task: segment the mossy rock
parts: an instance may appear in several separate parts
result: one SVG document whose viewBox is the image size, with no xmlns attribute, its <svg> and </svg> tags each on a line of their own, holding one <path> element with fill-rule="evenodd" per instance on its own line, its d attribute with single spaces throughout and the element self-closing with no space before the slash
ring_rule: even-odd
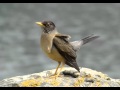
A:
<svg viewBox="0 0 120 90">
<path fill-rule="evenodd" d="M 86 68 L 82 68 L 80 69 L 80 73 L 78 73 L 75 69 L 70 67 L 67 67 L 63 69 L 59 77 L 55 78 L 50 78 L 50 76 L 54 74 L 55 70 L 56 69 L 44 71 L 39 73 L 29 74 L 31 75 L 18 76 L 10 78 L 4 79 L 1 81 L 0 82 L 0 86 L 3 87 L 120 87 L 120 79 L 113 79 L 108 76 L 109 75 L 104 74 L 101 72 L 96 71 L 91 69 Z"/>
</svg>

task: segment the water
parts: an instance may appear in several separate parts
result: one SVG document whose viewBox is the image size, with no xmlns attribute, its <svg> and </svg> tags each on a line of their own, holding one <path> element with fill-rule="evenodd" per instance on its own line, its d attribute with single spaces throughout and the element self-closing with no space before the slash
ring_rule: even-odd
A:
<svg viewBox="0 0 120 90">
<path fill-rule="evenodd" d="M 16 4 L 18 3 L 10 4 L 11 3 L 6 4 L 2 4 L 1 2 L 0 7 L 0 80 L 11 77 L 20 75 L 24 75 L 28 74 L 37 73 L 42 71 L 56 68 L 57 64 L 57 63 L 51 60 L 48 57 L 47 58 L 39 47 L 39 42 L 41 31 L 41 29 L 35 23 L 36 21 L 47 20 L 52 20 L 56 25 L 60 33 L 63 33 L 71 35 L 71 41 L 76 40 L 78 40 L 86 36 L 91 34 L 95 34 L 100 36 L 100 38 L 82 47 L 80 51 L 76 53 L 78 54 L 77 61 L 79 66 L 84 67 L 90 68 L 108 74 L 110 77 L 115 78 L 120 78 L 120 72 L 119 74 L 120 64 L 120 10 L 120 4 L 115 3 L 113 4 L 83 4 L 85 3 L 79 4 L 55 4 L 57 3 L 52 4 L 36 3 L 38 4 L 26 3 Z"/>
</svg>

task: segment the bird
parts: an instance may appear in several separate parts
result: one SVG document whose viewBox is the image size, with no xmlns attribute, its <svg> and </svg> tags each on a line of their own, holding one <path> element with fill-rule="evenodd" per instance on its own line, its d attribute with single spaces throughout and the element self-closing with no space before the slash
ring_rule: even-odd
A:
<svg viewBox="0 0 120 90">
<path fill-rule="evenodd" d="M 89 42 L 94 40 L 98 38 L 99 36 L 93 34 L 86 37 L 82 39 L 76 41 L 72 41 L 72 43 L 70 40 L 71 36 L 67 34 L 65 34 L 59 33 L 57 29 L 55 23 L 54 25 L 53 21 L 47 20 L 43 20 L 45 21 L 40 21 L 35 23 L 40 26 L 42 30 L 40 41 L 40 45 L 43 51 L 46 55 L 47 56 L 51 59 L 57 62 L 58 62 L 58 66 L 56 68 L 55 73 L 50 77 L 54 77 L 56 78 L 61 75 L 60 74 L 60 73 L 64 66 L 67 65 L 74 68 L 79 72 L 80 72 L 80 70 L 76 60 L 77 56 L 76 53 L 81 47 L 82 46 Z M 59 67 L 60 69 L 58 72 Z"/>
</svg>

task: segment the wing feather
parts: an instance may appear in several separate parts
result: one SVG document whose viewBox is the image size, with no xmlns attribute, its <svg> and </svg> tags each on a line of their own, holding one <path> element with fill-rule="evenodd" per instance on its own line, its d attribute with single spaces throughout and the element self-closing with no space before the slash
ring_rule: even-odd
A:
<svg viewBox="0 0 120 90">
<path fill-rule="evenodd" d="M 65 39 L 67 38 L 60 36 L 55 36 L 53 40 L 53 44 L 61 55 L 65 58 L 65 63 L 70 66 L 75 68 L 75 69 L 79 71 L 79 68 L 77 64 L 76 59 L 77 55 L 76 54 L 76 50 L 74 50 L 73 46 L 68 42 L 69 41 Z"/>
</svg>

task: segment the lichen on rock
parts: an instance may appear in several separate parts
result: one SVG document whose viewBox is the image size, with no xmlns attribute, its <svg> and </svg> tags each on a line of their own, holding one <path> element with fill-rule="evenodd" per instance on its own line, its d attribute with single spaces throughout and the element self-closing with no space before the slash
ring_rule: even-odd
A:
<svg viewBox="0 0 120 90">
<path fill-rule="evenodd" d="M 55 71 L 55 69 L 51 70 L 44 71 L 39 73 L 29 74 L 31 75 L 18 76 L 10 78 L 4 79 L 1 81 L 0 82 L 0 87 L 120 87 L 120 79 L 113 79 L 108 76 L 109 75 L 104 74 L 101 72 L 96 71 L 91 69 L 86 68 L 82 68 L 80 69 L 80 73 L 78 72 L 73 68 L 69 67 L 65 67 L 62 71 L 60 76 L 55 79 L 56 78 L 52 78 L 48 77 L 51 76 Z"/>
</svg>

